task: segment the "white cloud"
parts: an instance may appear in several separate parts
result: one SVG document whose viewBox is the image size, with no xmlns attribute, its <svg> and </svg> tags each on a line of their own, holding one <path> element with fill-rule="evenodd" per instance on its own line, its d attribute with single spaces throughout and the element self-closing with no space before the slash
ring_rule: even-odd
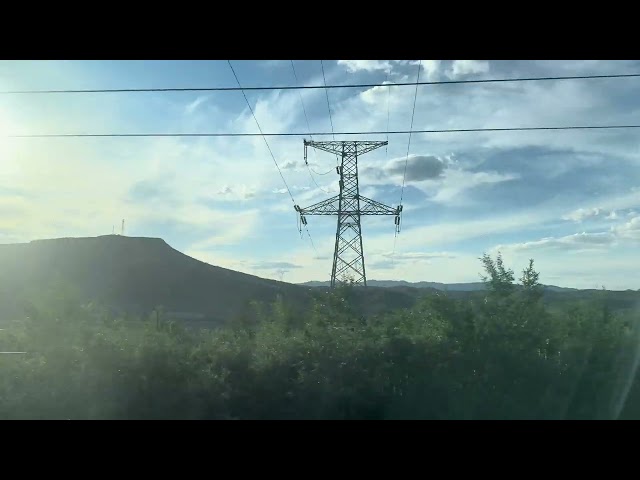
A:
<svg viewBox="0 0 640 480">
<path fill-rule="evenodd" d="M 597 248 L 609 248 L 615 241 L 615 235 L 610 232 L 603 232 L 589 233 L 584 232 L 560 237 L 549 237 L 534 241 L 505 245 L 496 246 L 493 250 L 493 252 L 510 250 L 511 251 L 524 251 L 548 249 L 573 250 L 582 250 Z"/>
<path fill-rule="evenodd" d="M 623 239 L 640 240 L 640 216 L 635 216 L 625 223 L 612 227 L 612 231 L 618 236 Z"/>
<path fill-rule="evenodd" d="M 187 104 L 185 108 L 185 112 L 188 116 L 189 115 L 193 114 L 196 110 L 210 98 L 210 96 L 200 96 L 195 100 Z"/>
<path fill-rule="evenodd" d="M 218 211 L 214 211 L 202 207 L 199 211 L 191 212 L 187 220 L 192 227 L 197 227 L 204 228 L 203 237 L 189 246 L 189 250 L 200 251 L 205 251 L 222 246 L 227 246 L 234 245 L 240 241 L 250 240 L 257 235 L 261 213 L 259 210 L 248 210 L 241 213 Z M 177 218 L 171 218 L 172 221 L 178 223 L 184 220 L 178 216 Z"/>
<path fill-rule="evenodd" d="M 446 172 L 444 177 L 435 194 L 430 199 L 436 202 L 443 204 L 462 204 L 467 200 L 463 197 L 463 193 L 481 185 L 497 184 L 518 179 L 520 175 L 513 173 L 483 172 L 469 172 L 459 169 L 451 169 Z"/>
<path fill-rule="evenodd" d="M 252 264 L 251 267 L 258 270 L 283 270 L 287 271 L 293 269 L 297 269 L 302 268 L 301 266 L 290 262 L 280 261 L 263 261 Z"/>
<path fill-rule="evenodd" d="M 300 165 L 300 162 L 292 161 L 287 161 L 283 163 L 282 164 L 281 168 L 284 170 L 288 170 L 295 169 Z"/>
<path fill-rule="evenodd" d="M 257 195 L 255 190 L 247 185 L 241 184 L 234 187 L 228 186 L 230 185 L 225 185 L 216 192 L 216 196 L 207 196 L 206 198 L 213 200 L 248 200 L 255 197 Z"/>
<path fill-rule="evenodd" d="M 573 221 L 577 223 L 581 222 L 586 219 L 592 217 L 597 217 L 602 213 L 602 209 L 598 208 L 590 208 L 588 209 L 584 208 L 580 208 L 575 210 L 570 213 L 563 216 L 562 219 L 565 220 L 569 220 Z"/>
<path fill-rule="evenodd" d="M 387 60 L 338 60 L 338 65 L 344 65 L 349 72 L 354 73 L 360 71 L 374 72 L 382 70 L 385 71 L 389 70 L 391 67 L 391 63 Z"/>
<path fill-rule="evenodd" d="M 612 226 L 609 231 L 589 232 L 591 233 L 584 232 L 558 237 L 548 237 L 533 241 L 496 246 L 492 251 L 510 251 L 514 252 L 552 249 L 566 251 L 583 251 L 595 249 L 610 249 L 610 247 L 615 246 L 622 240 L 640 240 L 640 216 L 636 216 L 627 222 Z"/>
<path fill-rule="evenodd" d="M 437 81 L 440 75 L 441 60 L 422 60 L 420 63 L 425 73 L 427 81 Z"/>
<path fill-rule="evenodd" d="M 617 211 L 632 209 L 627 211 L 627 216 L 632 217 L 637 214 L 633 208 L 640 204 L 640 191 L 632 188 L 629 193 L 600 199 L 598 206 L 587 206 L 576 209 L 569 213 L 562 216 L 562 220 L 570 220 L 576 222 L 581 222 L 588 218 L 601 216 L 609 212 L 605 219 L 608 220 L 614 220 L 618 218 Z"/>
<path fill-rule="evenodd" d="M 390 89 L 394 87 L 381 86 L 378 86 L 367 89 L 360 94 L 360 98 L 367 104 L 374 106 L 378 103 L 384 102 L 388 102 L 390 107 L 391 102 Z M 395 82 L 385 81 L 384 80 L 383 84 L 388 85 L 393 85 Z"/>
<path fill-rule="evenodd" d="M 446 74 L 451 78 L 455 78 L 472 74 L 485 73 L 489 71 L 490 67 L 488 61 L 480 60 L 455 60 Z"/>
<path fill-rule="evenodd" d="M 382 256 L 399 261 L 420 261 L 443 258 L 449 259 L 456 258 L 456 254 L 445 252 L 411 252 L 395 253 L 390 253 L 382 254 Z"/>
<path fill-rule="evenodd" d="M 473 172 L 456 167 L 457 163 L 451 156 L 441 156 L 412 154 L 407 157 L 393 158 L 380 167 L 363 167 L 361 177 L 363 184 L 374 185 L 384 185 L 392 183 L 400 186 L 404 177 L 407 184 L 419 189 L 426 193 L 432 201 L 443 204 L 462 204 L 468 201 L 464 193 L 483 185 L 489 185 L 520 179 L 519 173 L 503 173 L 492 171 L 485 171 Z"/>
<path fill-rule="evenodd" d="M 545 222 L 556 218 L 556 212 L 549 209 L 530 209 L 521 213 L 504 215 L 495 215 L 474 219 L 467 219 L 459 221 L 441 222 L 425 226 L 408 223 L 405 216 L 403 229 L 398 241 L 404 249 L 409 251 L 418 249 L 423 250 L 443 246 L 449 249 L 457 243 L 482 237 L 491 236 L 506 232 L 523 231 L 537 227 Z M 389 244 L 389 235 L 369 238 L 367 244 L 385 250 Z"/>
</svg>

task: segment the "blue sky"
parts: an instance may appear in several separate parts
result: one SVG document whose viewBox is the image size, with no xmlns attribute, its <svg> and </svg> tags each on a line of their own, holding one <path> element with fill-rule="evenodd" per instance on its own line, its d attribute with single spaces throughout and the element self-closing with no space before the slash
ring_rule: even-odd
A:
<svg viewBox="0 0 640 480">
<path fill-rule="evenodd" d="M 393 217 L 365 218 L 363 225 L 368 278 L 460 282 L 478 280 L 481 253 L 500 251 L 517 273 L 534 257 L 544 283 L 584 288 L 640 289 L 640 138 L 635 130 L 604 131 L 504 132 L 417 134 L 412 137 L 404 199 L 403 229 L 397 241 L 395 259 L 392 263 Z M 313 250 L 306 235 L 300 238 L 292 203 L 261 137 L 249 138 L 136 138 L 0 139 L 0 243 L 66 236 L 106 235 L 125 218 L 127 235 L 164 238 L 171 246 L 203 261 L 253 274 L 295 282 L 324 279 L 330 276 L 336 218 L 309 217 L 309 226 L 317 251 Z M 490 84 L 422 86 L 418 92 L 414 129 L 584 125 L 640 123 L 640 80 L 631 78 Z M 0 95 L 0 134 L 43 133 L 258 132 L 241 92 L 169 92 L 65 95 Z M 0 90 L 236 86 L 226 61 L 1 61 Z M 422 80 L 468 79 L 640 72 L 640 61 L 534 61 L 422 60 Z M 329 90 L 335 131 L 387 130 L 387 110 L 390 130 L 406 130 L 410 127 L 414 87 Z M 391 135 L 387 146 L 360 158 L 361 194 L 391 205 L 398 205 L 409 136 Z M 337 193 L 337 174 L 314 176 L 318 189 L 304 165 L 302 138 L 269 137 L 269 144 L 298 204 L 305 206 Z M 327 83 L 373 83 L 411 81 L 416 77 L 418 61 L 362 60 L 324 61 Z M 264 91 L 246 93 L 264 132 L 307 132 L 299 91 Z M 243 86 L 291 85 L 295 82 L 289 60 L 279 61 L 232 61 Z M 312 131 L 331 131 L 326 100 L 323 90 L 304 90 L 302 94 Z M 295 61 L 297 76 L 305 84 L 323 84 L 320 61 Z M 331 171 L 336 160 L 327 153 L 311 152 L 309 158 L 315 172 Z M 362 139 L 386 139 L 364 135 Z"/>
</svg>

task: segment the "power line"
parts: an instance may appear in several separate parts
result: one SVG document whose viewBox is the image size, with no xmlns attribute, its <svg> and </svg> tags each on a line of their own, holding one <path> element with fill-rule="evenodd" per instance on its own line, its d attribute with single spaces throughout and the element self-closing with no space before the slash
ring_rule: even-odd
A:
<svg viewBox="0 0 640 480">
<path fill-rule="evenodd" d="M 309 131 L 311 131 L 309 122 L 304 103 L 302 96 L 302 95 L 299 91 L 299 96 L 307 126 Z M 296 83 L 296 85 L 300 83 L 298 79 L 293 60 L 290 60 L 293 73 Z"/>
<path fill-rule="evenodd" d="M 416 83 L 411 120 L 408 142 L 407 152 L 405 161 L 402 187 L 401 192 L 400 205 L 402 205 L 403 198 L 403 194 L 405 183 L 406 177 L 406 173 L 411 142 L 413 126 L 415 114 L 416 100 L 417 102 L 418 85 L 416 81 Z M 421 59 L 418 65 L 417 80 L 418 82 L 420 77 L 421 63 Z"/>
<path fill-rule="evenodd" d="M 326 82 L 325 74 L 322 60 L 320 60 L 321 64 L 322 74 L 323 78 L 323 82 L 325 87 L 326 98 L 328 109 L 332 134 L 334 130 L 332 119 L 330 104 Z M 332 139 L 335 140 L 335 134 Z"/>
<path fill-rule="evenodd" d="M 388 91 L 387 98 L 387 130 L 389 130 L 390 118 L 390 99 L 391 89 L 387 87 L 387 93 Z M 388 134 L 386 136 L 387 145 L 385 145 L 385 159 L 388 159 L 388 139 L 389 141 Z M 388 79 L 389 81 L 391 70 L 391 68 L 387 68 L 387 77 L 385 82 L 388 84 Z"/>
<path fill-rule="evenodd" d="M 327 85 L 270 86 L 246 87 L 179 87 L 157 88 L 131 88 L 109 89 L 59 89 L 37 90 L 20 90 L 0 91 L 1 95 L 18 94 L 72 94 L 95 93 L 133 93 L 156 92 L 175 92 L 250 91 L 287 90 L 308 89 L 328 89 L 351 88 L 370 88 L 386 86 L 394 87 L 415 86 L 416 82 L 399 82 L 390 84 L 378 83 L 359 84 Z M 550 81 L 601 79 L 640 78 L 640 74 L 618 74 L 596 75 L 529 77 L 517 78 L 486 79 L 464 80 L 426 81 L 417 83 L 419 85 L 441 85 L 464 84 L 500 83 L 519 82 Z"/>
<path fill-rule="evenodd" d="M 329 171 L 323 173 L 317 172 L 310 167 L 310 165 L 307 165 L 311 171 L 317 175 L 322 176 L 322 175 L 326 175 L 333 172 L 334 171 L 333 169 L 327 170 Z M 315 153 L 315 150 L 314 151 Z M 315 154 L 314 155 L 315 157 Z"/>
<path fill-rule="evenodd" d="M 302 106 L 306 122 L 309 132 L 311 131 L 309 122 L 301 92 L 299 90 L 299 96 Z M 312 174 L 312 169 L 305 160 L 309 175 L 314 183 L 322 192 L 327 193 L 323 188 L 319 186 Z M 318 252 L 316 248 L 312 238 L 307 223 L 304 226 L 313 249 L 318 257 Z M 300 83 L 297 76 L 293 60 L 291 60 L 291 65 L 295 80 L 297 85 Z"/>
<path fill-rule="evenodd" d="M 317 188 L 321 190 L 324 194 L 330 194 L 320 186 L 315 179 L 312 174 L 313 172 L 319 175 L 325 175 L 331 172 L 331 170 L 323 174 L 318 173 L 313 170 L 305 159 L 305 164 L 310 177 Z M 311 130 L 310 125 L 306 111 L 305 105 L 303 100 L 301 91 L 298 91 L 301 104 L 308 129 L 309 133 Z M 296 84 L 300 83 L 298 79 L 293 60 L 290 60 L 292 69 Z M 312 135 L 310 140 L 313 140 Z M 315 148 L 314 150 L 313 150 L 315 155 Z"/>
<path fill-rule="evenodd" d="M 330 105 L 329 97 L 327 88 L 325 88 L 325 90 L 326 98 L 330 121 L 333 140 L 335 141 L 335 135 L 333 134 L 334 130 Z M 321 64 L 322 75 L 323 79 L 323 83 L 325 87 L 327 86 L 323 64 L 323 60 L 320 60 Z M 336 156 L 336 164 L 340 164 L 339 159 L 337 155 Z"/>
<path fill-rule="evenodd" d="M 309 118 L 307 115 L 307 110 L 304 104 L 304 100 L 302 97 L 302 92 L 298 91 L 298 95 L 300 99 L 300 103 L 302 106 L 302 110 L 304 114 L 304 118 L 307 125 L 307 130 L 311 133 L 311 126 L 309 123 Z M 296 80 L 296 85 L 300 83 L 298 79 L 298 75 L 296 72 L 296 67 L 291 59 L 291 70 L 293 70 L 293 75 Z M 317 175 L 326 175 L 334 170 L 330 170 L 324 173 L 320 173 L 313 170 L 307 162 L 307 168 L 311 171 Z M 314 136 L 309 135 L 312 141 Z M 314 154 L 316 153 L 315 147 L 313 150 Z"/>
<path fill-rule="evenodd" d="M 288 185 L 277 162 L 273 153 L 270 147 L 255 115 L 246 95 L 243 90 L 241 90 L 247 104 L 250 110 L 256 124 L 261 134 L 269 152 L 278 171 L 289 194 L 294 205 L 296 204 L 294 198 Z M 230 60 L 227 60 L 233 74 L 237 82 L 239 87 L 242 89 L 240 82 L 237 76 L 235 71 L 232 66 Z"/>
<path fill-rule="evenodd" d="M 259 130 L 276 167 L 280 175 L 292 201 L 295 206 L 296 203 L 292 194 L 291 190 L 288 185 L 276 160 L 274 155 L 268 143 L 264 134 L 262 134 L 262 130 L 250 104 L 246 95 L 242 89 L 241 84 L 237 75 L 230 61 L 231 60 L 227 60 L 230 68 L 238 84 L 241 89 L 243 96 L 250 110 L 256 124 Z M 314 244 L 312 239 L 307 225 L 305 225 L 305 228 L 314 250 L 317 255 L 317 251 Z"/>
<path fill-rule="evenodd" d="M 574 130 L 632 129 L 640 128 L 640 124 L 628 124 L 626 125 L 564 126 L 548 127 L 512 127 L 480 128 L 452 129 L 432 129 L 410 130 L 345 132 L 341 132 L 277 133 L 172 133 L 120 133 L 98 134 L 20 134 L 0 135 L 1 138 L 95 138 L 118 137 L 259 137 L 290 137 L 323 136 L 383 135 L 418 134 L 461 133 L 487 132 L 547 131 Z"/>
<path fill-rule="evenodd" d="M 390 99 L 391 89 L 387 87 L 387 130 L 389 130 L 390 120 Z M 395 247 L 397 236 L 397 227 L 394 234 L 394 243 L 392 257 L 391 256 L 392 264 L 392 268 L 396 267 L 395 266 L 394 258 L 393 256 L 395 252 Z M 389 136 L 387 133 L 386 137 L 387 145 L 385 145 L 385 161 L 389 160 L 388 159 L 388 146 Z M 387 84 L 390 77 L 391 70 L 390 66 L 387 71 L 387 77 L 386 81 Z"/>
<path fill-rule="evenodd" d="M 400 204 L 400 209 L 402 208 L 403 196 L 406 178 L 406 174 L 410 149 L 412 134 L 414 120 L 418 89 L 418 83 L 420 78 L 421 66 L 421 59 L 418 64 L 417 78 L 414 96 L 409 136 L 408 141 L 407 151 L 404 168 L 402 185 L 401 189 Z M 394 266 L 394 258 L 399 227 L 395 229 L 394 240 L 392 255 L 392 266 Z"/>
<path fill-rule="evenodd" d="M 312 247 L 316 254 L 317 257 L 318 255 L 318 250 L 317 250 L 309 231 L 308 226 L 309 225 L 305 225 L 305 228 L 308 235 L 308 237 L 312 246 Z"/>
</svg>

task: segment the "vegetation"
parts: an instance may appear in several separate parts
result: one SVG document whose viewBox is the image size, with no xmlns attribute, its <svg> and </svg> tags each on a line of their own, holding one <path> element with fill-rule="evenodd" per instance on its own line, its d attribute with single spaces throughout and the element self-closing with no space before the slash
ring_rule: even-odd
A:
<svg viewBox="0 0 640 480">
<path fill-rule="evenodd" d="M 640 328 L 637 311 L 612 310 L 606 291 L 598 292 L 589 301 L 564 303 L 551 309 L 544 305 L 538 275 L 531 260 L 516 286 L 514 272 L 505 266 L 500 255 L 495 260 L 486 255 L 481 258 L 486 289 L 479 298 L 453 298 L 442 292 L 429 292 L 413 307 L 366 318 L 354 306 L 354 288 L 347 284 L 323 296 L 302 316 L 281 299 L 270 305 L 254 305 L 258 316 L 245 316 L 215 331 L 193 332 L 162 318 L 161 308 L 145 318 L 116 318 L 93 304 L 80 306 L 71 292 L 41 294 L 22 321 L 13 323 L 0 333 L 0 350 L 26 350 L 26 355 L 0 355 L 0 418 L 79 419 L 580 419 L 640 418 L 638 385 L 636 373 Z"/>
</svg>

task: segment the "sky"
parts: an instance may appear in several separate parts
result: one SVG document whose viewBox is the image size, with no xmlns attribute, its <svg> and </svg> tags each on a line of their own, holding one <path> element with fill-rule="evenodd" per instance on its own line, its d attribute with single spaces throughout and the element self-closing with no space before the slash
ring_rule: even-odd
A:
<svg viewBox="0 0 640 480">
<path fill-rule="evenodd" d="M 210 264 L 293 283 L 329 279 L 335 238 L 336 217 L 307 217 L 310 237 L 299 233 L 293 203 L 262 137 L 177 138 L 6 138 L 18 134 L 97 133 L 258 133 L 257 127 L 241 91 L 62 94 L 0 94 L 0 244 L 47 238 L 97 236 L 117 232 L 125 218 L 125 235 L 163 238 L 171 247 Z M 389 134 L 388 145 L 359 158 L 360 193 L 391 206 L 399 205 L 406 161 L 402 229 L 394 243 L 394 217 L 367 217 L 361 222 L 368 279 L 451 282 L 479 281 L 481 254 L 501 252 L 506 264 L 519 274 L 532 257 L 544 283 L 577 288 L 640 289 L 640 131 L 630 130 L 598 130 L 413 134 L 408 149 L 408 134 Z M 640 78 L 504 83 L 427 85 L 418 87 L 413 129 L 446 129 L 629 124 L 640 124 Z M 336 89 L 325 90 L 283 90 L 246 92 L 262 132 L 332 132 L 365 131 L 410 130 L 415 90 L 413 86 Z M 0 90 L 196 87 L 225 87 L 238 85 L 226 61 L 0 61 Z M 395 83 L 420 80 L 432 81 L 548 76 L 640 73 L 638 61 L 324 60 L 327 84 Z M 267 137 L 267 142 L 296 202 L 303 208 L 339 192 L 335 156 L 319 151 L 309 151 L 309 169 L 303 161 L 303 137 Z M 297 85 L 290 60 L 231 61 L 243 87 Z M 299 84 L 323 85 L 321 61 L 293 60 Z M 337 140 L 387 140 L 386 135 L 336 136 Z M 332 140 L 330 135 L 313 140 Z"/>
</svg>

